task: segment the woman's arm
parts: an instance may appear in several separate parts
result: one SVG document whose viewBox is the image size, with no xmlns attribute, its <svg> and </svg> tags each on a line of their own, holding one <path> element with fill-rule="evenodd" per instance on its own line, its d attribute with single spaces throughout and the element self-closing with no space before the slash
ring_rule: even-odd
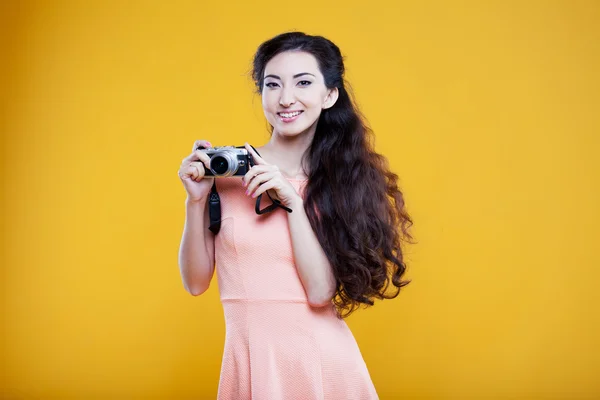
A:
<svg viewBox="0 0 600 400">
<path fill-rule="evenodd" d="M 202 294 L 208 289 L 214 272 L 215 257 L 214 236 L 208 229 L 210 222 L 208 211 L 208 197 L 198 201 L 192 201 L 186 198 L 186 217 L 184 230 L 180 245 L 179 256 L 179 262 L 180 272 L 185 289 L 191 294 L 195 296 Z"/>
<path fill-rule="evenodd" d="M 331 266 L 311 226 L 305 211 L 302 197 L 298 197 L 296 201 L 289 207 L 294 211 L 288 214 L 287 212 L 294 256 L 298 272 L 306 292 L 310 306 L 319 307 L 329 304 L 335 293 L 336 288 L 335 279 Z"/>
</svg>

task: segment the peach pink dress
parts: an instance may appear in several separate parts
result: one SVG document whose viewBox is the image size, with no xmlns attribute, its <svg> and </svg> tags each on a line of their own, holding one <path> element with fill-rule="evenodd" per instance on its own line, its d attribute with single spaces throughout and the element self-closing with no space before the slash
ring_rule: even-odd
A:
<svg viewBox="0 0 600 400">
<path fill-rule="evenodd" d="M 219 400 L 362 400 L 379 399 L 358 346 L 345 321 L 337 318 L 333 306 L 318 308 L 310 306 L 295 266 L 286 211 L 280 208 L 259 216 L 255 211 L 256 200 L 246 195 L 239 177 L 217 178 L 217 187 L 221 201 L 221 228 L 215 240 L 216 271 L 226 326 L 226 335 L 218 393 Z M 302 196 L 306 180 L 288 179 Z M 267 195 L 263 195 L 261 209 L 272 203 Z"/>
</svg>

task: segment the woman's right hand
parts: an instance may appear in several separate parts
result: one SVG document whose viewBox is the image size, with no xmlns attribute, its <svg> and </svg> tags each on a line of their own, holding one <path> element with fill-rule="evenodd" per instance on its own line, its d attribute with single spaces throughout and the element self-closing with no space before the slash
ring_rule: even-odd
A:
<svg viewBox="0 0 600 400">
<path fill-rule="evenodd" d="M 197 140 L 194 144 L 190 155 L 183 159 L 178 174 L 183 184 L 188 196 L 188 200 L 193 201 L 199 201 L 207 197 L 210 191 L 214 181 L 215 177 L 205 177 L 205 170 L 203 165 L 210 169 L 210 157 L 199 150 L 195 150 L 200 146 L 207 148 L 213 147 L 207 140 Z"/>
</svg>

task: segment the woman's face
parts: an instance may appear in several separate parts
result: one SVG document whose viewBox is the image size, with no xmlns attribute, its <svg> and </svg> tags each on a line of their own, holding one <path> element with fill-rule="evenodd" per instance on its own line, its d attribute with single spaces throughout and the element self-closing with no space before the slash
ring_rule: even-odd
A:
<svg viewBox="0 0 600 400">
<path fill-rule="evenodd" d="M 337 88 L 329 89 L 325 86 L 324 79 L 319 69 L 316 58 L 310 53 L 298 51 L 289 51 L 278 54 L 267 63 L 264 73 L 264 82 L 262 90 L 262 103 L 265 116 L 274 129 L 274 132 L 285 136 L 295 136 L 304 132 L 313 134 L 322 109 L 331 107 L 337 99 L 338 92 Z"/>
</svg>

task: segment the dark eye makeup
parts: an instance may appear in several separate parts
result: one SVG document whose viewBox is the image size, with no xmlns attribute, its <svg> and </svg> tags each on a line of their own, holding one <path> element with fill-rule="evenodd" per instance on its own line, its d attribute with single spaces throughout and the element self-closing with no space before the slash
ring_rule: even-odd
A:
<svg viewBox="0 0 600 400">
<path fill-rule="evenodd" d="M 297 83 L 301 86 L 308 86 L 313 83 L 312 82 L 307 80 L 302 80 Z M 276 82 L 269 82 L 264 84 L 265 87 L 272 88 L 279 86 Z"/>
</svg>

